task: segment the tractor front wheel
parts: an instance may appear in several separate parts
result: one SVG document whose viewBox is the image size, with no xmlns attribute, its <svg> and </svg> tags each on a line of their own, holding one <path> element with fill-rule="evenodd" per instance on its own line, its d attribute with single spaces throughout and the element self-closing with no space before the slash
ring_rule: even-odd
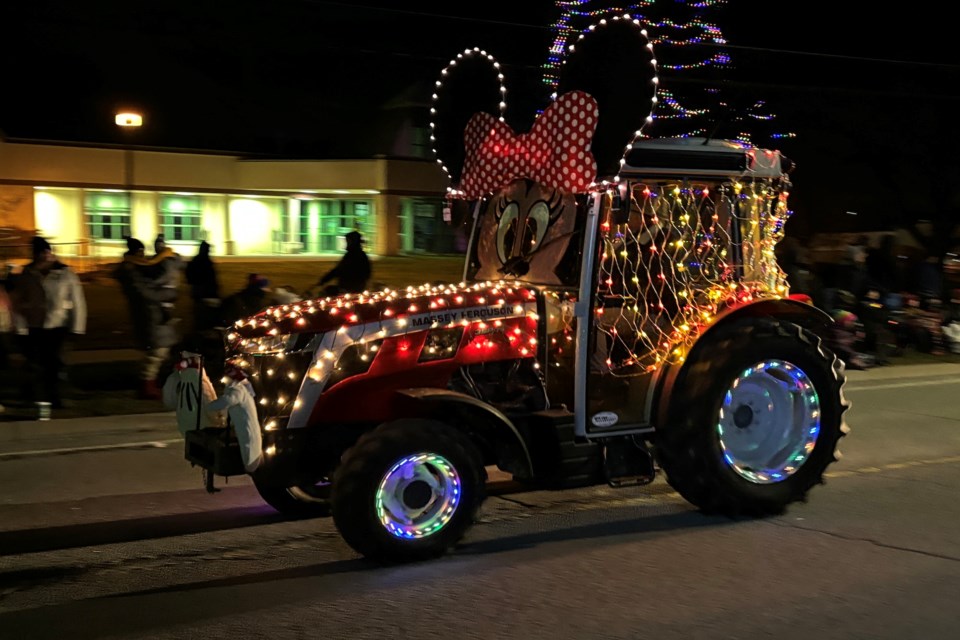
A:
<svg viewBox="0 0 960 640">
<path fill-rule="evenodd" d="M 343 538 L 351 547 L 364 556 L 380 562 L 395 563 L 422 560 L 441 555 L 461 538 L 472 523 L 483 497 L 486 475 L 479 454 L 470 439 L 452 427 L 436 421 L 409 419 L 387 423 L 364 435 L 345 455 L 334 477 L 332 499 L 334 521 Z"/>
</svg>

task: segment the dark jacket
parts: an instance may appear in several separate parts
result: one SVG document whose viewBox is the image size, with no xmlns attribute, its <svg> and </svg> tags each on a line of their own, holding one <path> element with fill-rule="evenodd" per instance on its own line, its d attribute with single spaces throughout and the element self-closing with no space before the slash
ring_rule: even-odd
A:
<svg viewBox="0 0 960 640">
<path fill-rule="evenodd" d="M 349 247 L 337 265 L 320 279 L 320 284 L 324 284 L 330 280 L 336 278 L 341 291 L 347 293 L 361 293 L 366 289 L 371 273 L 370 262 L 365 252 L 359 247 Z"/>
<path fill-rule="evenodd" d="M 276 302 L 270 292 L 257 286 L 249 286 L 224 298 L 221 308 L 222 316 L 221 320 L 224 326 L 230 325 L 238 320 L 250 317 L 265 308 L 271 306 Z"/>
<path fill-rule="evenodd" d="M 196 301 L 219 298 L 219 284 L 214 265 L 208 254 L 201 249 L 200 253 L 187 264 L 185 273 L 186 279 L 191 288 L 191 297 Z"/>
</svg>

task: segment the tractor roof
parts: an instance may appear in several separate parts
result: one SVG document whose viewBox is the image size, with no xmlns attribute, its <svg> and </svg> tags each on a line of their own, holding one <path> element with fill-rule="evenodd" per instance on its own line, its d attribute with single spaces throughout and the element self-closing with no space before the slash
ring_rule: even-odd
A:
<svg viewBox="0 0 960 640">
<path fill-rule="evenodd" d="M 736 141 L 699 138 L 666 138 L 642 140 L 635 142 L 625 156 L 625 162 L 620 171 L 621 177 L 719 177 L 723 178 L 756 177 L 783 178 L 793 169 L 793 163 L 778 151 L 757 148 Z"/>
</svg>

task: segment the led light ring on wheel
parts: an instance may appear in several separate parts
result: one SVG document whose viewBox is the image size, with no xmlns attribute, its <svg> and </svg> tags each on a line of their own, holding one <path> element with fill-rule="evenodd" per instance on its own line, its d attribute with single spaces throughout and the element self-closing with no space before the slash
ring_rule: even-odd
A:
<svg viewBox="0 0 960 640">
<path fill-rule="evenodd" d="M 801 467 L 814 449 L 820 430 L 820 402 L 816 389 L 806 373 L 794 365 L 783 360 L 765 360 L 745 370 L 736 377 L 724 396 L 719 413 L 717 432 L 724 460 L 728 466 L 744 479 L 757 484 L 773 484 L 787 479 Z"/>
<path fill-rule="evenodd" d="M 461 482 L 459 474 L 448 460 L 436 454 L 420 453 L 402 458 L 388 470 L 379 484 L 376 496 L 376 510 L 381 523 L 394 536 L 405 539 L 423 538 L 439 532 L 455 514 L 461 498 Z"/>
</svg>

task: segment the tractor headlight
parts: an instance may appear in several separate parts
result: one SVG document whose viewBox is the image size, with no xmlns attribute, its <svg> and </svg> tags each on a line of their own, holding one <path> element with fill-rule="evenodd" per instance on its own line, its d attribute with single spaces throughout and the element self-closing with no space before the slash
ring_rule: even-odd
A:
<svg viewBox="0 0 960 640">
<path fill-rule="evenodd" d="M 288 353 L 299 352 L 314 343 L 316 334 L 302 333 L 300 334 L 292 334 L 270 335 L 243 339 L 240 344 L 239 351 L 244 354 L 251 355 L 273 355 L 281 353 Z"/>
</svg>

